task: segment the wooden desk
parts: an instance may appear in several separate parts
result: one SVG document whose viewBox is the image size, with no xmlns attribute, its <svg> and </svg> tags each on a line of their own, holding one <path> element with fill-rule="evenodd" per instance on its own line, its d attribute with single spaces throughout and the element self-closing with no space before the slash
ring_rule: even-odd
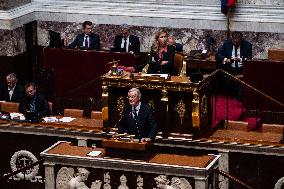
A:
<svg viewBox="0 0 284 189">
<path fill-rule="evenodd" d="M 146 161 L 140 161 L 116 158 L 116 159 L 105 157 L 103 148 L 93 148 L 73 146 L 69 143 L 65 142 L 59 142 L 42 152 L 41 155 L 45 160 L 45 187 L 49 189 L 55 189 L 55 186 L 61 183 L 61 186 L 68 186 L 68 182 L 73 177 L 66 177 L 66 175 L 72 174 L 77 167 L 83 167 L 90 172 L 89 176 L 85 184 L 89 187 L 98 179 L 102 185 L 108 184 L 113 188 L 118 188 L 120 182 L 120 178 L 123 174 L 127 180 L 127 186 L 130 188 L 137 188 L 137 182 L 142 180 L 142 188 L 153 188 L 156 184 L 154 178 L 162 175 L 170 180 L 174 179 L 178 179 L 189 188 L 207 189 L 215 180 L 213 169 L 218 166 L 219 155 L 211 155 L 191 156 L 171 154 L 156 154 Z M 99 150 L 103 153 L 97 157 L 91 157 L 86 154 L 94 150 Z"/>
<path fill-rule="evenodd" d="M 186 77 L 172 76 L 170 80 L 156 79 L 152 77 L 151 78 L 145 77 L 135 74 L 133 79 L 127 72 L 123 77 L 111 77 L 106 74 L 102 77 L 103 85 L 103 90 L 102 99 L 103 107 L 108 107 L 109 112 L 108 121 L 108 126 L 113 127 L 121 117 L 124 105 L 128 103 L 127 96 L 128 90 L 133 87 L 137 87 L 141 90 L 142 96 L 142 101 L 149 104 L 150 107 L 154 110 L 158 123 L 158 130 L 167 135 L 177 135 L 178 138 L 182 135 L 186 137 L 190 137 L 194 134 L 199 135 L 203 130 L 207 129 L 211 121 L 212 112 L 210 112 L 211 108 L 210 93 L 210 77 L 206 78 L 199 83 L 193 83 Z"/>
<path fill-rule="evenodd" d="M 42 122 L 36 125 L 46 127 L 61 128 L 67 129 L 82 130 L 88 130 L 96 132 L 102 131 L 103 127 L 103 120 L 91 119 L 81 118 L 77 118 L 72 121 L 68 123 L 58 122 L 47 123 L 43 122 Z"/>
<path fill-rule="evenodd" d="M 284 49 L 279 49 L 271 48 L 269 49 L 268 50 L 268 59 L 272 61 L 274 60 L 275 61 L 284 61 Z"/>
<path fill-rule="evenodd" d="M 217 65 L 215 60 L 215 56 L 210 56 L 206 59 L 199 59 L 187 58 L 185 59 L 186 63 L 186 71 L 187 75 L 192 72 L 192 70 L 200 69 L 201 71 L 208 72 L 213 71 L 217 69 Z"/>
<path fill-rule="evenodd" d="M 66 49 L 58 49 L 44 48 L 44 68 L 53 70 L 54 96 L 64 96 L 73 90 L 91 81 L 96 80 L 105 73 L 109 71 L 110 66 L 112 66 L 107 63 L 114 60 L 120 60 L 119 65 L 126 66 L 131 67 L 129 66 L 135 67 L 135 62 L 134 55 L 127 53 L 112 52 L 100 51 L 89 51 Z M 94 87 L 87 86 L 79 90 L 73 92 L 82 96 L 93 97 L 98 91 L 94 90 Z M 97 89 L 101 89 L 99 87 Z"/>
<path fill-rule="evenodd" d="M 257 60 L 249 60 L 244 63 L 243 72 L 243 80 L 247 83 L 253 87 L 278 101 L 284 105 L 284 87 L 283 83 L 284 67 L 284 61 Z M 273 103 L 262 96 L 252 91 L 247 88 L 244 88 L 244 102 L 245 106 L 249 109 L 255 109 L 273 111 L 283 111 L 283 107 L 282 107 L 275 103 Z"/>
</svg>

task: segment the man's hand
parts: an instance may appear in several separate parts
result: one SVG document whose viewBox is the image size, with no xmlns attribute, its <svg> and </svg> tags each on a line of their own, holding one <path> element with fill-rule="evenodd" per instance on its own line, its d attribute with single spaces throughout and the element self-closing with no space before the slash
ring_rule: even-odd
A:
<svg viewBox="0 0 284 189">
<path fill-rule="evenodd" d="M 231 59 L 228 58 L 224 58 L 223 63 L 223 64 L 227 64 L 231 63 Z"/>
</svg>

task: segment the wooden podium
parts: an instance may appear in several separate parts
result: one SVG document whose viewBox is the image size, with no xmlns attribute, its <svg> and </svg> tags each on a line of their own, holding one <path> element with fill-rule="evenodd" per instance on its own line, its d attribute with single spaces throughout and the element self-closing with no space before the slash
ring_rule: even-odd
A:
<svg viewBox="0 0 284 189">
<path fill-rule="evenodd" d="M 194 135 L 198 135 L 207 129 L 211 123 L 212 114 L 211 109 L 211 95 L 210 91 L 211 81 L 211 77 L 207 77 L 198 83 L 191 82 L 188 77 L 178 76 L 172 76 L 167 79 L 162 79 L 156 76 L 157 77 L 146 76 L 142 74 L 134 74 L 126 73 L 120 77 L 113 77 L 108 74 L 102 76 L 103 85 L 102 102 L 103 108 L 108 107 L 108 120 L 105 122 L 109 125 L 104 125 L 104 127 L 112 128 L 119 120 L 121 118 L 124 106 L 128 103 L 127 96 L 128 90 L 135 87 L 140 89 L 142 96 L 141 101 L 148 104 L 153 109 L 158 125 L 158 132 L 164 137 L 192 138 Z"/>
<path fill-rule="evenodd" d="M 105 148 L 105 155 L 113 158 L 118 157 L 116 158 L 121 158 L 121 157 L 129 159 L 139 159 L 146 160 L 152 155 L 152 151 L 151 149 L 152 143 L 150 142 L 142 142 L 130 141 L 126 141 L 114 139 L 106 139 L 102 141 L 102 147 Z"/>
<path fill-rule="evenodd" d="M 115 140 L 110 139 L 106 139 L 102 141 L 102 147 L 105 148 L 125 149 L 131 150 L 146 151 L 150 149 L 151 143 L 147 142 L 140 142 L 142 143 L 132 141 L 128 142 L 114 139 Z"/>
</svg>

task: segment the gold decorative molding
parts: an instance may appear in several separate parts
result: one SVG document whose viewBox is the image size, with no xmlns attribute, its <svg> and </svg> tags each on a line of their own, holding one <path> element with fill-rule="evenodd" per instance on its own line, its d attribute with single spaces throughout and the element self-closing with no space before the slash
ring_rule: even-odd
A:
<svg viewBox="0 0 284 189">
<path fill-rule="evenodd" d="M 176 106 L 176 109 L 180 119 L 180 124 L 183 125 L 184 116 L 186 111 L 186 106 L 183 100 L 180 100 Z"/>
<path fill-rule="evenodd" d="M 153 100 L 149 100 L 151 101 L 148 101 L 148 104 L 150 108 L 154 111 L 155 111 L 155 105 Z"/>
<path fill-rule="evenodd" d="M 104 84 L 106 83 L 103 83 L 102 88 L 102 97 L 108 97 L 108 87 Z"/>
<path fill-rule="evenodd" d="M 207 98 L 204 94 L 201 100 L 201 111 L 200 112 L 201 118 L 204 118 L 206 115 L 208 111 L 207 102 Z"/>
<path fill-rule="evenodd" d="M 192 123 L 193 127 L 198 127 L 199 129 L 200 125 L 200 121 L 199 106 L 199 97 L 198 90 L 196 89 L 194 89 L 193 93 L 192 108 Z"/>
<path fill-rule="evenodd" d="M 110 86 L 115 86 L 119 87 L 132 88 L 135 84 L 135 87 L 140 88 L 150 89 L 165 90 L 163 89 L 174 91 L 186 91 L 191 92 L 199 86 L 189 82 L 187 83 L 178 82 L 166 81 L 162 81 L 157 82 L 153 80 L 143 80 L 135 79 L 137 80 L 122 79 L 118 80 L 117 78 L 111 78 L 103 77 L 103 85 Z"/>
<path fill-rule="evenodd" d="M 121 118 L 122 115 L 124 106 L 125 106 L 125 101 L 123 97 L 121 95 L 117 101 L 117 109 Z"/>
<path fill-rule="evenodd" d="M 164 89 L 162 91 L 162 97 L 161 101 L 168 102 L 168 91 Z"/>
</svg>

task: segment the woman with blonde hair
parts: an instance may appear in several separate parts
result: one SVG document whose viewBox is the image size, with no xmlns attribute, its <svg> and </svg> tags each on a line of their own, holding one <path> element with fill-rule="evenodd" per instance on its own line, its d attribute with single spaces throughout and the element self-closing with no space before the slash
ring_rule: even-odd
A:
<svg viewBox="0 0 284 189">
<path fill-rule="evenodd" d="M 172 74 L 173 72 L 173 63 L 175 51 L 174 47 L 167 44 L 168 38 L 168 32 L 164 30 L 160 30 L 155 36 L 155 39 L 152 45 L 151 50 L 151 54 L 150 52 L 151 59 L 148 71 L 148 73 L 155 74 Z"/>
</svg>

